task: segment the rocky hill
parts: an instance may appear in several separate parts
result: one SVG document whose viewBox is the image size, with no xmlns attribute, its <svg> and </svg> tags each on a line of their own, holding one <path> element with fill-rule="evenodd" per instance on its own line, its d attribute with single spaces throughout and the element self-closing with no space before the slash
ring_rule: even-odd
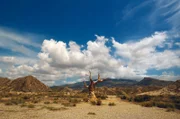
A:
<svg viewBox="0 0 180 119">
<path fill-rule="evenodd" d="M 9 90 L 8 85 L 10 84 L 11 80 L 7 78 L 0 77 L 0 91 L 5 91 Z"/>
<path fill-rule="evenodd" d="M 179 93 L 180 95 L 180 80 L 177 80 L 177 81 L 171 84 L 164 88 L 162 89 L 167 91 L 170 92 Z"/>
<path fill-rule="evenodd" d="M 143 77 L 145 78 L 136 84 L 139 86 L 163 86 L 161 87 L 167 86 L 172 83 L 174 82 L 170 81 L 166 81 L 153 78 L 149 77 Z"/>
<path fill-rule="evenodd" d="M 0 87 L 7 85 L 8 85 L 8 84 L 11 80 L 7 78 L 0 77 Z"/>
<path fill-rule="evenodd" d="M 164 95 L 179 95 L 180 97 L 180 80 L 178 80 L 174 82 L 163 88 L 159 90 L 151 91 L 139 94 L 142 95 L 146 95 L 144 94 L 149 95 L 155 96 Z"/>
<path fill-rule="evenodd" d="M 15 91 L 30 92 L 44 92 L 52 90 L 47 86 L 34 77 L 32 76 L 28 76 L 24 77 L 18 78 L 14 80 L 5 79 L 7 80 L 3 79 L 4 84 L 3 82 L 2 84 L 1 82 L 2 86 L 0 89 L 2 91 Z"/>
</svg>

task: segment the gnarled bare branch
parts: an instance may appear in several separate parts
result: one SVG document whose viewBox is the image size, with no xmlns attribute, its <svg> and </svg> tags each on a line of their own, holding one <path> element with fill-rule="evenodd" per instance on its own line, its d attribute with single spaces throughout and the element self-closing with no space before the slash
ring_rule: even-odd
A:
<svg viewBox="0 0 180 119">
<path fill-rule="evenodd" d="M 100 74 L 98 72 L 98 80 L 93 83 L 98 84 L 96 83 L 100 82 L 104 81 L 100 78 Z"/>
<path fill-rule="evenodd" d="M 87 88 L 88 88 L 88 87 L 85 81 L 83 81 L 84 83 L 84 87 Z"/>
<path fill-rule="evenodd" d="M 89 78 L 92 83 L 93 82 L 91 74 L 91 71 L 89 71 L 89 75 L 90 73 Z"/>
</svg>

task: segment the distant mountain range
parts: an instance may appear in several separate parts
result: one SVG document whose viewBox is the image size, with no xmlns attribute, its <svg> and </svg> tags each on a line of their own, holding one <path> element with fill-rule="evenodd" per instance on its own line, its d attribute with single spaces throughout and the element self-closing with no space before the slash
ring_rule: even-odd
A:
<svg viewBox="0 0 180 119">
<path fill-rule="evenodd" d="M 102 86 L 109 87 L 120 87 L 135 86 L 158 86 L 163 87 L 168 85 L 174 82 L 172 81 L 166 81 L 153 78 L 147 77 L 144 78 L 144 79 L 138 82 L 139 81 L 128 79 L 114 79 L 108 78 L 102 82 L 98 83 L 97 86 L 98 87 L 104 87 Z M 54 86 L 50 88 L 55 89 L 57 90 L 58 88 L 61 89 L 63 87 L 68 87 L 74 89 L 83 89 L 84 87 L 83 82 L 79 82 L 72 84 L 68 84 L 60 86 Z M 89 83 L 89 81 L 86 81 L 87 86 Z"/>
<path fill-rule="evenodd" d="M 102 82 L 98 83 L 97 86 L 98 87 L 106 86 L 107 87 L 118 87 L 131 86 L 137 83 L 138 82 L 134 80 L 124 79 L 112 79 L 108 78 Z M 72 84 L 68 84 L 60 86 L 53 86 L 50 88 L 55 89 L 57 90 L 58 88 L 61 89 L 63 87 L 68 87 L 74 89 L 83 89 L 84 87 L 84 86 L 83 82 L 79 82 Z M 88 81 L 86 81 L 87 86 L 90 82 Z"/>
<path fill-rule="evenodd" d="M 57 91 L 61 90 L 65 87 L 67 87 L 73 89 L 84 89 L 84 85 L 83 82 L 79 82 L 72 84 L 68 84 L 60 86 L 53 86 L 50 88 L 44 84 L 34 77 L 32 76 L 28 76 L 24 77 L 18 78 L 14 80 L 11 80 L 7 78 L 0 78 L 0 91 L 15 91 L 32 92 L 44 92 L 52 90 L 57 90 Z M 168 81 L 160 80 L 148 77 L 145 77 L 144 79 L 138 82 L 139 81 L 128 79 L 114 79 L 108 78 L 102 82 L 98 83 L 97 86 L 98 87 L 124 87 L 141 86 L 158 86 L 164 88 L 162 87 L 168 86 L 171 84 L 173 84 L 173 81 Z M 86 81 L 87 85 L 89 84 L 89 81 Z M 171 87 L 173 87 L 172 85 Z M 177 90 L 179 90 L 178 88 Z"/>
<path fill-rule="evenodd" d="M 7 78 L 0 78 L 0 91 L 16 91 L 31 92 L 46 92 L 52 90 L 49 87 L 44 84 L 34 77 L 32 76 L 28 76 L 24 77 L 18 78 L 14 80 L 11 80 Z"/>
</svg>

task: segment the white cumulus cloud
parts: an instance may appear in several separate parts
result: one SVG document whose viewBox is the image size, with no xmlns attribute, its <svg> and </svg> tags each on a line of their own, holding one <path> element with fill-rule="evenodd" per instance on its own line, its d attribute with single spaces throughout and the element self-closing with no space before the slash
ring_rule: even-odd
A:
<svg viewBox="0 0 180 119">
<path fill-rule="evenodd" d="M 31 74 L 35 76 L 42 81 L 51 86 L 57 80 L 65 80 L 69 78 L 74 79 L 74 81 L 78 81 L 87 79 L 88 70 L 92 71 L 93 78 L 97 78 L 98 71 L 101 75 L 101 77 L 120 78 L 142 79 L 146 74 L 148 69 L 154 69 L 158 70 L 171 68 L 174 67 L 180 67 L 180 52 L 178 49 L 174 50 L 167 49 L 165 46 L 168 42 L 168 36 L 166 32 L 155 32 L 152 36 L 146 37 L 135 41 L 131 41 L 124 43 L 117 42 L 114 38 L 110 39 L 102 36 L 95 35 L 96 39 L 93 41 L 91 40 L 86 43 L 87 47 L 80 47 L 83 45 L 78 44 L 74 41 L 70 41 L 68 44 L 62 41 L 57 41 L 53 39 L 48 40 L 44 40 L 41 47 L 41 51 L 37 55 L 39 59 L 37 59 L 33 62 L 29 63 L 28 59 L 24 59 L 20 63 L 21 59 L 17 57 L 10 57 L 8 56 L 0 57 L 0 65 L 12 63 L 3 74 L 10 77 L 17 77 L 26 75 Z M 171 78 L 175 77 L 177 79 L 179 76 L 172 75 L 168 77 Z M 165 76 L 171 74 L 165 74 L 164 73 L 160 76 Z M 107 45 L 109 41 L 113 45 Z M 164 50 L 157 50 L 157 48 L 161 48 Z"/>
</svg>

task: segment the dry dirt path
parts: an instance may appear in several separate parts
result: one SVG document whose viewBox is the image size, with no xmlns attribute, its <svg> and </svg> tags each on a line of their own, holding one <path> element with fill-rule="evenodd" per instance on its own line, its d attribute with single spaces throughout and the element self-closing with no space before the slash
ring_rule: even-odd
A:
<svg viewBox="0 0 180 119">
<path fill-rule="evenodd" d="M 109 96 L 109 98 L 105 101 L 103 101 L 103 105 L 101 106 L 93 106 L 89 104 L 85 103 L 77 104 L 77 106 L 75 107 L 69 107 L 68 110 L 55 111 L 51 111 L 46 109 L 38 109 L 38 106 L 34 109 L 23 108 L 19 106 L 5 106 L 4 104 L 0 104 L 0 119 L 180 119 L 180 113 L 174 112 L 167 112 L 165 111 L 167 110 L 154 107 L 150 108 L 144 107 L 127 102 L 124 102 L 114 96 Z M 110 102 L 115 102 L 117 106 L 108 106 L 109 101 Z M 58 104 L 50 104 L 50 106 L 54 106 L 58 107 L 60 105 Z M 95 115 L 91 115 L 87 114 L 90 112 L 95 113 Z"/>
</svg>

